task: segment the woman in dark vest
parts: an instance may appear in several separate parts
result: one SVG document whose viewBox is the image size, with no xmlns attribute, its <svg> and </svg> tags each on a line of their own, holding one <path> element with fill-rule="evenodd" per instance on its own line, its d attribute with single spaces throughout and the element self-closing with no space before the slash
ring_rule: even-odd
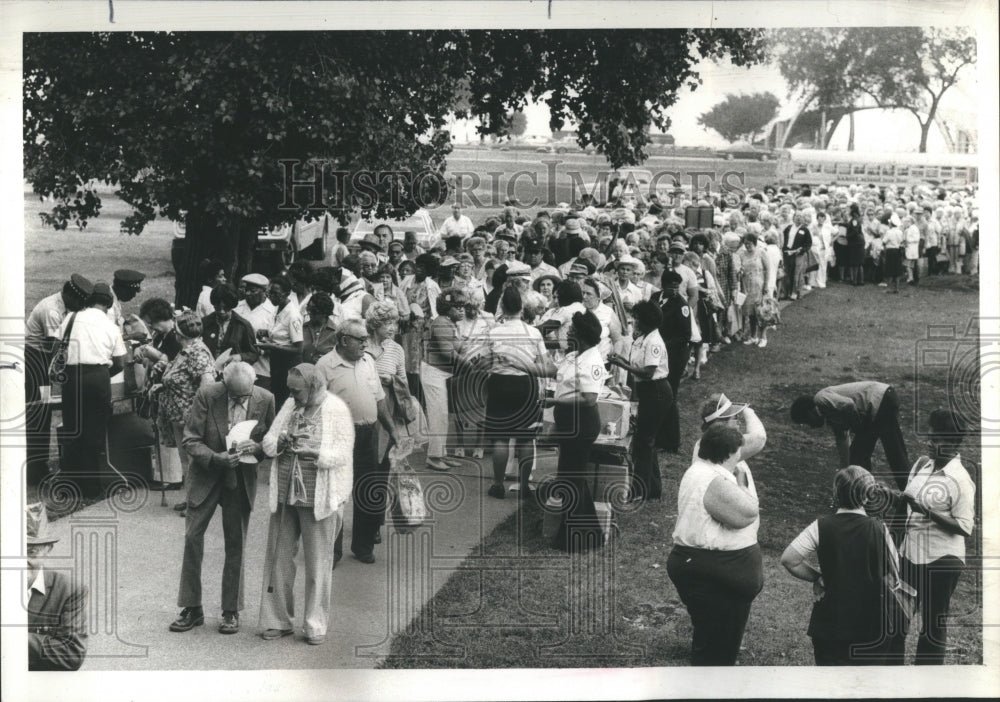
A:
<svg viewBox="0 0 1000 702">
<path fill-rule="evenodd" d="M 893 597 L 884 584 L 886 574 L 898 557 L 884 524 L 865 513 L 865 504 L 878 492 L 874 477 L 863 467 L 849 466 L 837 472 L 834 481 L 837 512 L 814 521 L 786 548 L 781 558 L 782 565 L 796 578 L 813 583 L 815 599 L 807 634 L 812 638 L 816 665 L 882 665 L 902 662 L 890 658 L 888 652 L 894 635 L 904 626 Z M 819 569 L 809 564 L 808 560 L 818 561 Z"/>
</svg>

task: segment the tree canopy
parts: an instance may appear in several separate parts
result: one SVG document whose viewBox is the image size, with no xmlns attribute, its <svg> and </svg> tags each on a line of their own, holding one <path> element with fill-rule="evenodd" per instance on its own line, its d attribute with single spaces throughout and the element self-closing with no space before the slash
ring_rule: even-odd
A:
<svg viewBox="0 0 1000 702">
<path fill-rule="evenodd" d="M 327 177 L 321 197 L 297 197 L 294 207 L 285 207 L 286 160 L 324 159 L 327 170 L 351 173 L 397 171 L 443 173 L 451 142 L 445 127 L 448 118 L 478 116 L 483 134 L 504 136 L 509 130 L 508 115 L 524 108 L 530 94 L 549 104 L 552 129 L 574 121 L 581 146 L 594 145 L 616 167 L 645 159 L 650 121 L 665 130 L 670 122 L 667 113 L 682 88 L 695 89 L 701 81 L 695 67 L 702 58 L 729 57 L 736 65 L 749 65 L 764 58 L 764 34 L 757 30 L 668 29 L 588 31 L 432 31 L 25 34 L 24 39 L 24 161 L 26 175 L 38 195 L 52 197 L 56 204 L 45 220 L 54 227 L 82 226 L 101 211 L 94 184 L 108 182 L 135 212 L 122 222 L 123 231 L 136 235 L 157 215 L 186 223 L 190 242 L 225 244 L 243 266 L 258 230 L 331 211 L 345 217 L 338 205 L 383 215 L 389 204 L 411 212 L 421 199 L 404 187 L 391 203 L 392 177 L 373 183 Z M 313 171 L 306 164 L 294 171 L 297 179 L 309 179 Z M 205 253 L 192 245 L 191 258 Z"/>
<path fill-rule="evenodd" d="M 698 124 L 717 132 L 730 143 L 743 139 L 752 142 L 756 136 L 776 115 L 780 102 L 778 98 L 769 92 L 749 94 L 727 95 L 725 100 L 717 104 L 709 111 L 698 117 Z"/>
<path fill-rule="evenodd" d="M 944 95 L 957 81 L 962 70 L 976 62 L 976 40 L 965 27 L 893 27 L 889 28 L 849 27 L 850 28 L 782 29 L 773 31 L 774 56 L 780 70 L 793 91 L 801 91 L 805 96 L 804 110 L 814 105 L 821 108 L 848 107 L 862 109 L 866 106 L 906 109 L 914 115 L 921 127 L 920 152 L 926 152 L 928 134 Z"/>
</svg>

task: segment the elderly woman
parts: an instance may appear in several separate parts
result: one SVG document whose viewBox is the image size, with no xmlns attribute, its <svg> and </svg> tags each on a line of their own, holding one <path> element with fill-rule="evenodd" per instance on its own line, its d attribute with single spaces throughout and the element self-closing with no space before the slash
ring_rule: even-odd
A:
<svg viewBox="0 0 1000 702">
<path fill-rule="evenodd" d="M 187 452 L 182 449 L 184 428 L 198 388 L 215 382 L 214 361 L 211 353 L 202 340 L 202 321 L 195 313 L 187 311 L 176 320 L 176 338 L 181 346 L 176 356 L 165 365 L 159 381 L 157 423 L 162 445 L 169 448 L 176 448 L 179 455 L 181 473 L 177 474 L 175 464 L 168 460 L 164 460 L 163 481 L 167 483 L 187 482 L 190 460 Z M 183 517 L 186 513 L 187 503 L 185 499 L 174 507 Z"/>
<path fill-rule="evenodd" d="M 269 501 L 270 513 L 260 623 L 264 640 L 273 640 L 293 633 L 295 607 L 293 598 L 296 569 L 295 557 L 301 541 L 305 571 L 304 633 L 309 644 L 318 645 L 324 642 L 327 633 L 332 580 L 334 541 L 343 520 L 343 508 L 352 491 L 354 427 L 350 412 L 344 402 L 328 391 L 323 375 L 311 364 L 299 364 L 289 371 L 287 380 L 289 395 L 262 442 L 265 454 L 277 458 L 271 463 Z"/>
<path fill-rule="evenodd" d="M 834 479 L 834 492 L 837 512 L 814 521 L 792 541 L 781 556 L 781 564 L 796 578 L 812 583 L 815 599 L 807 632 L 812 640 L 816 665 L 881 665 L 887 663 L 889 649 L 893 642 L 892 633 L 898 632 L 902 619 L 894 597 L 885 595 L 884 579 L 889 572 L 898 572 L 897 555 L 884 525 L 877 519 L 866 514 L 865 505 L 877 492 L 875 479 L 865 468 L 850 465 L 837 473 Z M 809 560 L 816 560 L 818 568 L 811 564 Z"/>
<path fill-rule="evenodd" d="M 674 546 L 667 561 L 667 571 L 691 617 L 693 628 L 691 664 L 697 666 L 735 666 L 752 602 L 763 587 L 762 559 L 757 537 L 759 522 L 759 504 L 750 471 L 741 461 L 740 448 L 744 439 L 737 428 L 721 424 L 708 426 L 699 443 L 697 457 L 681 478 L 678 496 L 678 514 L 673 535 Z"/>
<path fill-rule="evenodd" d="M 420 385 L 419 379 L 424 351 L 426 331 L 432 320 L 438 316 L 437 303 L 441 290 L 434 278 L 438 269 L 438 258 L 432 254 L 425 253 L 417 256 L 414 262 L 414 275 L 405 277 L 400 284 L 408 304 L 408 314 L 406 318 L 406 331 L 403 336 L 402 344 L 406 352 L 408 377 L 413 391 Z"/>
<path fill-rule="evenodd" d="M 139 316 L 151 332 L 151 343 L 141 348 L 141 353 L 134 355 L 134 359 L 147 361 L 151 364 L 161 361 L 167 361 L 173 358 L 181 348 L 180 342 L 176 338 L 176 334 L 174 322 L 174 309 L 166 300 L 159 298 L 149 298 L 140 307 Z"/>
<path fill-rule="evenodd" d="M 600 547 L 603 543 L 603 535 L 590 489 L 592 465 L 589 459 L 591 449 L 602 428 L 597 400 L 607 375 L 598 347 L 601 336 L 601 323 L 591 311 L 573 314 L 569 338 L 573 349 L 554 370 L 556 381 L 554 396 L 546 402 L 554 407 L 555 436 L 559 449 L 556 479 L 550 495 L 561 497 L 563 504 L 562 520 L 553 545 L 563 550 L 580 552 Z"/>
<path fill-rule="evenodd" d="M 303 324 L 303 338 L 302 357 L 304 362 L 313 363 L 333 349 L 336 345 L 337 341 L 336 333 L 337 327 L 330 317 L 333 313 L 334 305 L 332 298 L 328 293 L 320 291 L 312 293 L 307 304 L 308 321 Z"/>
<path fill-rule="evenodd" d="M 622 340 L 622 328 L 618 317 L 612 309 L 601 301 L 601 285 L 593 278 L 585 278 L 581 286 L 584 307 L 595 314 L 602 326 L 602 333 L 599 348 L 603 358 L 607 358 L 611 353 L 618 350 Z"/>
<path fill-rule="evenodd" d="M 367 311 L 365 321 L 370 341 L 366 351 L 374 360 L 377 373 L 385 391 L 388 410 L 394 421 L 397 437 L 416 438 L 415 431 L 411 432 L 410 428 L 416 429 L 418 406 L 410 394 L 406 376 L 404 350 L 394 339 L 398 331 L 398 312 L 395 306 L 389 299 L 375 302 Z M 388 472 L 388 451 L 390 443 L 388 432 L 379 432 L 378 459 L 385 464 L 384 469 Z"/>
<path fill-rule="evenodd" d="M 742 308 L 742 314 L 745 321 L 746 329 L 744 344 L 748 344 L 766 346 L 766 330 L 759 327 L 756 312 L 757 305 L 763 298 L 765 281 L 768 276 L 768 262 L 762 250 L 758 248 L 758 240 L 756 235 L 749 233 L 744 238 L 744 250 L 740 252 L 741 284 L 742 290 L 746 296 Z"/>
<path fill-rule="evenodd" d="M 437 298 L 437 316 L 431 321 L 426 348 L 426 359 L 421 364 L 421 381 L 424 393 L 428 425 L 429 439 L 427 453 L 427 468 L 440 471 L 450 470 L 456 464 L 446 456 L 446 446 L 449 429 L 449 411 L 448 380 L 454 372 L 461 346 L 456 323 L 464 316 L 465 294 L 460 290 L 448 289 Z"/>
<path fill-rule="evenodd" d="M 631 500 L 661 499 L 662 487 L 656 448 L 677 447 L 679 427 L 668 427 L 665 420 L 670 416 L 674 398 L 668 379 L 669 368 L 666 349 L 659 330 L 663 315 L 655 303 L 641 300 L 631 311 L 635 327 L 635 336 L 628 359 L 613 353 L 609 358 L 609 362 L 626 370 L 632 375 L 638 407 L 632 453 L 634 469 L 630 494 Z M 672 432 L 675 436 L 663 436 Z"/>
<path fill-rule="evenodd" d="M 456 456 L 470 455 L 476 459 L 484 457 L 483 427 L 485 420 L 487 374 L 474 361 L 486 351 L 488 332 L 496 324 L 495 317 L 483 310 L 484 298 L 479 290 L 467 299 L 464 310 L 464 317 L 456 323 L 462 350 L 452 385 L 452 391 L 460 447 L 455 452 Z"/>
<path fill-rule="evenodd" d="M 696 314 L 698 326 L 701 333 L 701 341 L 693 344 L 694 350 L 695 366 L 692 376 L 695 381 L 700 379 L 702 366 L 707 362 L 708 349 L 720 342 L 714 307 L 715 303 L 721 305 L 721 300 L 715 280 L 711 273 L 703 268 L 702 259 L 697 253 L 688 251 L 682 259 L 683 263 L 695 273 L 698 286 L 698 297 Z"/>
<path fill-rule="evenodd" d="M 972 535 L 975 521 L 975 484 L 962 462 L 960 452 L 964 433 L 950 410 L 938 409 L 930 413 L 927 446 L 929 455 L 918 458 L 911 470 L 905 490 L 894 494 L 907 504 L 906 530 L 900 550 L 903 578 L 916 590 L 921 622 L 915 664 L 943 665 L 945 659 L 950 600 L 965 567 L 966 550 L 965 540 Z"/>
<path fill-rule="evenodd" d="M 560 277 L 554 274 L 544 274 L 533 280 L 532 285 L 533 290 L 539 293 L 546 299 L 548 309 L 556 308 L 557 304 L 555 298 L 555 290 L 561 281 Z"/>
</svg>

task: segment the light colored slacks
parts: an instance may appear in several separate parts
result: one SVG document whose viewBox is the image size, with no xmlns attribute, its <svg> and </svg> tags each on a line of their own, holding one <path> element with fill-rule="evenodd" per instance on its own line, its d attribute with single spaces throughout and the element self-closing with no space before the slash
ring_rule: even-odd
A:
<svg viewBox="0 0 1000 702">
<path fill-rule="evenodd" d="M 313 506 L 279 506 L 278 510 L 271 514 L 268 532 L 268 548 L 265 559 L 260 624 L 261 629 L 293 629 L 295 620 L 294 589 L 296 573 L 295 558 L 301 538 L 305 569 L 305 596 L 303 629 L 306 636 L 326 635 L 331 601 L 334 540 L 342 524 L 342 509 L 322 520 L 315 519 Z"/>
<path fill-rule="evenodd" d="M 440 458 L 445 456 L 449 425 L 447 381 L 451 374 L 427 363 L 421 362 L 421 382 L 425 397 L 428 428 L 428 443 L 427 454 L 428 458 Z"/>
</svg>

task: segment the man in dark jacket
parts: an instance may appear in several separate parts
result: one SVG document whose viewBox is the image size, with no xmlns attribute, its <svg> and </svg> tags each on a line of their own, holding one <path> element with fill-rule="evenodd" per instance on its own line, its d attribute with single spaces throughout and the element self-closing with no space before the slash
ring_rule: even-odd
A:
<svg viewBox="0 0 1000 702">
<path fill-rule="evenodd" d="M 805 282 L 807 255 L 812 246 L 812 238 L 809 229 L 804 225 L 802 215 L 796 212 L 793 216 L 792 224 L 784 229 L 782 237 L 782 252 L 785 272 L 783 297 L 795 300 L 800 294 Z"/>
<path fill-rule="evenodd" d="M 64 572 L 44 569 L 44 560 L 58 539 L 47 534 L 47 521 L 45 509 L 41 502 L 26 506 L 26 543 L 28 590 L 28 663 L 30 671 L 76 671 L 83 664 L 87 649 L 86 614 L 87 589 Z"/>
</svg>

